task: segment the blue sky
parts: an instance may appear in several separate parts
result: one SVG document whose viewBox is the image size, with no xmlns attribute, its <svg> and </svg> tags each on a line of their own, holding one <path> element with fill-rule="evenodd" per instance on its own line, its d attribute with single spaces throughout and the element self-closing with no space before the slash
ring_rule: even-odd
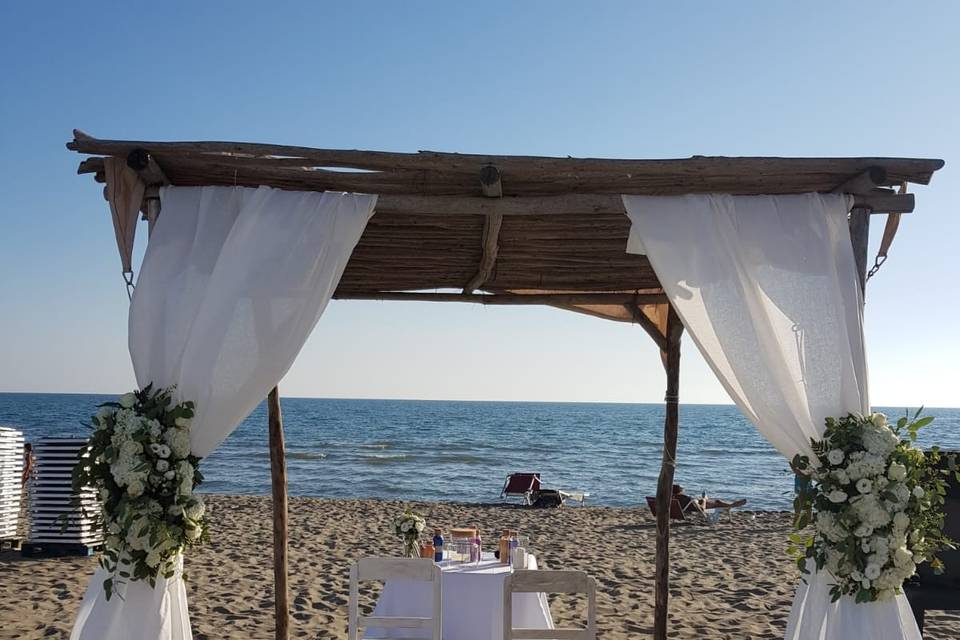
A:
<svg viewBox="0 0 960 640">
<path fill-rule="evenodd" d="M 621 157 L 682 157 L 692 155 L 883 155 L 945 158 L 947 165 L 928 188 L 917 188 L 918 212 L 905 217 L 888 263 L 869 286 L 866 316 L 872 398 L 875 404 L 958 406 L 957 367 L 958 200 L 960 5 L 943 1 L 911 5 L 871 3 L 869 12 L 853 3 L 671 3 L 668 8 L 633 2 L 343 3 L 271 3 L 268 11 L 240 3 L 5 3 L 0 10 L 0 342 L 0 391 L 120 392 L 134 383 L 126 347 L 126 301 L 106 203 L 90 177 L 74 175 L 80 157 L 63 149 L 75 126 L 99 137 L 146 139 L 227 139 L 352 148 Z M 547 309 L 396 303 L 333 302 L 281 387 L 285 395 L 315 396 L 614 401 L 659 401 L 664 381 L 655 350 L 640 328 Z M 729 401 L 690 343 L 684 350 L 681 399 L 693 402 Z M 874 245 L 883 223 L 874 221 Z"/>
</svg>

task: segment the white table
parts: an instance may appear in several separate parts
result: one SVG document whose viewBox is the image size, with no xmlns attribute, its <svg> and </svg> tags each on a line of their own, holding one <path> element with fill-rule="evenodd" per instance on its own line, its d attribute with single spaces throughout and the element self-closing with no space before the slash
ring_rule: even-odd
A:
<svg viewBox="0 0 960 640">
<path fill-rule="evenodd" d="M 442 629 L 443 640 L 503 640 L 503 590 L 505 577 L 511 573 L 511 568 L 494 560 L 484 560 L 479 563 L 464 564 L 441 562 L 443 622 Z M 429 617 L 432 599 L 429 584 L 401 581 L 391 581 L 386 583 L 375 608 L 374 616 L 396 616 Z M 550 629 L 554 627 L 545 594 L 517 593 L 513 595 L 513 627 Z M 414 630 L 370 628 L 365 633 L 366 638 L 403 638 L 418 633 Z M 536 557 L 530 555 L 528 568 L 537 569 Z"/>
</svg>

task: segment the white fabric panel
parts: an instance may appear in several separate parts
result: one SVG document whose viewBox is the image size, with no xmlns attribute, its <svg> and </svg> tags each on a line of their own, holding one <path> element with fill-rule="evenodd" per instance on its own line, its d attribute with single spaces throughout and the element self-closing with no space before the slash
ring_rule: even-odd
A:
<svg viewBox="0 0 960 640">
<path fill-rule="evenodd" d="M 161 190 L 162 212 L 149 242 L 129 314 L 129 345 L 138 385 L 177 386 L 176 398 L 197 402 L 191 437 L 193 454 L 205 457 L 261 402 L 288 370 L 327 305 L 374 208 L 377 196 L 337 193 L 296 192 L 260 187 L 169 187 Z M 191 634 L 183 580 L 178 576 L 170 580 L 158 579 L 154 590 L 145 582 L 131 582 L 107 603 L 101 586 L 107 575 L 98 568 L 85 596 L 70 640 L 190 640 Z"/>
<path fill-rule="evenodd" d="M 861 316 L 861 301 L 847 223 L 850 200 L 843 196 L 807 194 L 786 196 L 693 195 L 676 197 L 623 196 L 632 225 L 627 252 L 645 252 L 685 327 L 735 403 L 771 443 L 789 459 L 799 452 L 810 453 L 809 439 L 822 433 L 825 418 L 850 411 L 859 412 L 868 410 Z"/>
<path fill-rule="evenodd" d="M 851 199 L 841 195 L 804 194 L 780 196 L 693 195 L 672 197 L 622 196 L 632 226 L 627 252 L 645 253 L 686 329 L 732 399 L 758 429 L 788 460 L 798 453 L 811 453 L 809 439 L 823 433 L 825 417 L 869 411 L 861 310 L 862 304 L 847 222 Z M 801 583 L 794 600 L 786 636 L 787 640 L 921 639 L 904 595 L 891 602 L 861 605 L 846 597 L 831 605 L 828 593 L 832 578 L 825 572 L 808 576 L 809 585 Z"/>
<path fill-rule="evenodd" d="M 138 384 L 177 385 L 179 399 L 195 400 L 197 413 L 192 431 L 192 453 L 202 457 L 215 448 L 266 396 L 287 371 L 324 310 L 373 211 L 376 196 L 335 193 L 297 192 L 267 188 L 217 187 L 169 187 L 161 191 L 162 213 L 150 241 L 130 310 L 129 345 Z"/>
</svg>

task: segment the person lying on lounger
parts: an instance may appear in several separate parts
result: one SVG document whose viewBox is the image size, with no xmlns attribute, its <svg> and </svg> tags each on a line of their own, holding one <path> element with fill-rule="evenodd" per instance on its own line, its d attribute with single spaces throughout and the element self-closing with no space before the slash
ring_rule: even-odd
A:
<svg viewBox="0 0 960 640">
<path fill-rule="evenodd" d="M 741 499 L 730 502 L 719 499 L 710 499 L 705 496 L 698 498 L 694 498 L 684 493 L 684 489 L 681 485 L 675 484 L 672 486 L 673 498 L 678 501 L 683 512 L 687 513 L 689 508 L 705 515 L 708 509 L 728 509 L 742 506 L 747 503 L 746 499 Z"/>
</svg>

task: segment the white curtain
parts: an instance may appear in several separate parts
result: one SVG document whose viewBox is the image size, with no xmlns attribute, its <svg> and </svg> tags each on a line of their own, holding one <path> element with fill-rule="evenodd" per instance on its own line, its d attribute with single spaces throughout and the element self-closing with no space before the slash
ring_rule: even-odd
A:
<svg viewBox="0 0 960 640">
<path fill-rule="evenodd" d="M 627 252 L 646 254 L 665 291 L 697 347 L 737 406 L 766 438 L 789 460 L 797 453 L 811 453 L 809 439 L 823 433 L 825 417 L 869 410 L 862 324 L 862 303 L 847 223 L 851 198 L 839 195 L 805 194 L 780 196 L 693 195 L 670 197 L 624 196 L 623 201 L 632 224 Z M 904 595 L 888 603 L 855 604 L 850 597 L 831 604 L 827 594 L 831 576 L 817 573 L 799 585 L 788 624 L 787 640 L 920 640 L 919 632 Z"/>
<path fill-rule="evenodd" d="M 377 196 L 337 193 L 295 192 L 267 188 L 221 187 L 168 187 L 161 191 L 162 212 L 149 243 L 130 310 L 129 345 L 138 385 L 177 386 L 177 398 L 197 402 L 191 437 L 193 454 L 203 457 L 213 450 L 266 396 L 288 370 L 324 310 L 373 211 Z M 99 569 L 90 582 L 70 639 L 75 640 L 189 640 L 191 636 L 184 584 L 179 574 L 170 580 L 158 579 L 154 590 L 145 581 L 123 584 L 108 603 L 101 588 L 106 574 Z"/>
</svg>

